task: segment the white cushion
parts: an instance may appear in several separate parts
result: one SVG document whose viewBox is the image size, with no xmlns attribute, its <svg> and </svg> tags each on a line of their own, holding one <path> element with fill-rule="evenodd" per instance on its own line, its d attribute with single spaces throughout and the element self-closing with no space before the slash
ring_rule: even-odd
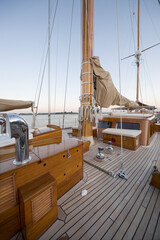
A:
<svg viewBox="0 0 160 240">
<path fill-rule="evenodd" d="M 101 132 L 103 133 L 116 135 L 120 135 L 129 137 L 133 137 L 134 138 L 141 134 L 141 130 L 137 130 L 123 129 L 112 128 L 109 128 L 105 129 Z"/>
</svg>

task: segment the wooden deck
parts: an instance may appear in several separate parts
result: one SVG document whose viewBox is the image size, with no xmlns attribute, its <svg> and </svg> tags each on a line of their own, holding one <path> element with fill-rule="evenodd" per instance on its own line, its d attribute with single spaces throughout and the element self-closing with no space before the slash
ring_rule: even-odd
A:
<svg viewBox="0 0 160 240">
<path fill-rule="evenodd" d="M 97 142 L 88 153 L 84 154 L 84 179 L 80 182 L 58 200 L 58 219 L 40 238 L 40 240 L 52 240 L 61 238 L 62 236 L 66 239 L 71 239 L 73 240 L 82 239 L 86 240 L 91 239 L 97 240 L 101 239 L 108 240 L 112 239 L 116 240 L 125 239 L 127 240 L 132 239 L 136 240 L 140 239 L 151 240 L 151 239 L 156 240 L 160 239 L 160 191 L 149 184 L 151 177 L 153 167 L 158 158 L 160 158 L 160 133 L 157 133 L 153 136 L 152 141 L 148 147 L 141 146 L 138 150 L 132 151 L 125 149 L 123 151 L 123 159 L 125 172 L 128 177 L 128 181 L 117 177 L 112 177 L 97 168 L 97 166 L 108 171 L 112 171 L 117 174 L 120 169 L 122 158 L 120 155 L 120 148 L 115 146 L 113 155 L 105 154 L 106 157 L 105 162 L 98 162 L 95 158 L 98 146 L 107 146 L 102 142 Z M 20 240 L 22 237 L 21 233 L 17 233 L 12 239 Z M 80 192 L 85 189 L 89 192 L 86 196 L 82 197 Z M 91 163 L 96 166 L 93 166 L 87 163 Z"/>
</svg>

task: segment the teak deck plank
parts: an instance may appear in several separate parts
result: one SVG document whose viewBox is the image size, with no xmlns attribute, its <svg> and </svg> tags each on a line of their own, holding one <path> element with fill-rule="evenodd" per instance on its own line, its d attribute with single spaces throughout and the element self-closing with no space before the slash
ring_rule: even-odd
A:
<svg viewBox="0 0 160 240">
<path fill-rule="evenodd" d="M 55 223 L 56 224 L 54 224 L 38 239 L 41 240 L 46 240 L 51 238 L 55 232 L 59 230 L 64 224 L 64 222 L 58 219 Z"/>
<path fill-rule="evenodd" d="M 87 216 L 84 214 L 86 214 L 86 210 L 84 208 L 85 212 L 81 215 L 81 218 L 77 211 L 78 216 L 79 220 L 76 225 L 75 223 L 75 218 L 72 219 L 69 213 L 68 217 L 69 216 L 68 220 L 70 218 L 73 222 L 72 226 L 69 224 L 68 226 L 69 228 L 67 232 L 67 228 L 63 229 L 60 230 L 62 231 L 58 233 L 51 239 L 55 239 L 62 234 L 65 230 L 71 239 L 80 239 L 80 238 L 84 239 L 88 235 L 87 239 L 89 239 L 89 235 L 92 239 L 92 234 L 87 234 L 87 231 L 91 233 L 92 232 L 94 236 L 93 239 L 95 238 L 96 240 L 96 235 L 97 235 L 98 239 L 100 239 L 100 234 L 97 232 L 99 234 L 95 234 L 95 231 L 97 231 L 97 228 L 95 227 L 97 224 L 96 220 L 98 219 L 94 219 L 92 214 L 92 218 L 87 218 L 88 220 L 87 224 L 88 222 L 92 220 L 91 225 L 92 226 L 90 229 L 88 223 L 86 226 L 86 221 L 84 221 Z M 147 148 L 146 154 L 143 154 L 141 149 L 141 154 L 140 153 L 136 153 L 137 157 L 136 155 L 132 153 L 132 158 L 134 157 L 134 160 L 136 159 L 135 163 L 132 163 L 132 159 L 128 165 L 128 169 L 131 180 L 133 182 L 132 174 L 133 174 L 135 170 L 135 175 L 138 173 L 137 170 L 139 170 L 140 182 L 143 180 L 142 175 L 146 177 L 146 171 L 143 170 L 148 169 L 148 173 L 147 177 L 151 175 L 151 171 L 149 171 L 149 165 L 147 169 L 146 166 L 148 163 L 146 160 L 146 156 L 151 166 L 152 162 L 150 159 L 150 156 L 153 161 L 156 158 L 157 154 L 156 150 L 158 146 L 155 145 L 152 149 Z M 106 233 L 106 225 L 105 228 L 103 224 L 105 220 L 101 218 L 101 224 L 104 228 L 104 229 Z M 142 155 L 144 155 L 142 159 L 144 160 L 140 161 L 138 167 L 137 164 L 138 160 L 141 156 Z M 113 224 L 111 219 L 108 218 L 107 223 Z M 142 216 L 141 209 L 140 213 L 139 211 L 136 213 Z M 76 201 L 76 205 L 78 204 L 79 206 L 80 202 Z M 88 211 L 88 206 L 86 203 L 86 208 Z M 81 214 L 82 214 L 82 212 L 80 208 L 79 210 Z M 82 232 L 81 225 L 84 229 Z M 139 179 L 135 178 L 135 182 Z M 139 193 L 141 193 L 141 189 L 140 188 Z M 129 187 L 128 192 L 131 190 Z M 98 216 L 94 215 L 95 218 L 98 218 L 96 217 Z M 82 235 L 85 233 L 86 231 L 86 235 Z M 145 166 L 144 162 L 145 163 L 147 164 Z M 112 184 L 112 188 L 114 187 Z M 133 189 L 134 193 L 135 189 Z M 128 199 L 126 199 L 127 203 Z M 76 226 L 76 228 L 75 229 L 75 224 Z M 92 169 L 92 167 L 89 168 Z M 149 155 L 147 154 L 150 153 Z M 140 168 L 141 165 L 141 170 Z M 86 185 L 87 187 L 87 182 Z M 127 195 L 127 190 L 126 193 Z M 142 199 L 143 200 L 144 196 Z M 96 206 L 96 201 L 95 204 Z"/>
<path fill-rule="evenodd" d="M 158 189 L 155 189 L 153 193 L 152 197 L 148 205 L 147 209 L 141 222 L 134 237 L 134 239 L 138 239 L 142 236 L 144 237 L 146 231 L 148 226 L 149 226 L 149 224 L 150 218 L 154 209 L 155 203 L 156 203 L 159 192 Z"/>
<path fill-rule="evenodd" d="M 118 177 L 114 178 L 96 168 L 98 166 L 104 169 L 111 170 L 117 173 L 120 169 L 120 148 L 114 146 L 115 153 L 111 155 L 107 154 L 108 157 L 105 162 L 98 162 L 95 157 L 98 151 L 97 150 L 98 146 L 104 147 L 107 145 L 102 142 L 96 142 L 95 146 L 90 148 L 92 150 L 84 154 L 84 159 L 94 164 L 95 168 L 84 162 L 84 176 L 82 180 L 59 199 L 58 204 L 66 215 L 65 221 L 58 219 L 40 238 L 40 240 L 56 240 L 66 234 L 69 239 L 76 240 L 80 239 L 87 240 L 111 239 L 118 240 L 122 239 L 126 240 L 149 239 L 157 240 L 160 236 L 160 191 L 154 187 L 149 185 L 150 180 L 154 163 L 160 156 L 160 133 L 156 133 L 150 145 L 146 147 L 141 146 L 136 151 L 132 151 L 125 149 L 123 153 L 123 159 L 125 172 L 129 179 L 126 181 Z M 85 188 L 88 192 L 86 196 L 82 197 L 80 192 Z"/>
<path fill-rule="evenodd" d="M 153 193 L 154 189 L 151 185 L 142 203 L 142 205 L 145 209 L 146 208 L 148 204 Z"/>
<path fill-rule="evenodd" d="M 87 188 L 88 193 L 86 197 L 87 198 L 81 198 L 81 200 L 79 200 L 80 191 L 79 194 L 75 199 L 74 197 L 74 201 L 71 201 L 69 205 L 68 203 L 67 206 L 64 207 L 66 207 L 71 206 L 71 211 L 70 208 L 63 208 L 65 209 L 63 210 L 67 209 L 66 210 L 67 215 L 68 213 L 73 211 L 74 207 L 73 206 L 74 203 L 78 203 L 80 207 L 81 204 L 86 204 L 83 202 L 88 202 L 87 200 L 88 198 L 90 202 L 91 201 L 91 197 L 94 196 L 95 198 L 97 194 L 98 196 L 98 191 L 96 190 L 103 191 L 103 189 L 106 189 L 106 182 L 104 181 L 108 180 L 109 176 L 104 176 L 102 180 L 99 182 L 95 182 L 94 186 L 93 186 L 89 188 Z M 110 185 L 112 184 L 111 182 Z M 75 207 L 76 209 L 76 206 Z"/>
<path fill-rule="evenodd" d="M 113 184 L 111 187 L 113 188 Z M 74 229 L 75 231 L 75 227 L 74 225 Z M 78 223 L 78 225 L 79 225 L 79 224 Z"/>
<path fill-rule="evenodd" d="M 154 207 L 154 211 L 152 213 L 152 217 L 151 215 L 150 221 L 146 230 L 146 232 L 144 236 L 144 240 L 151 239 L 154 234 L 154 232 L 156 228 L 157 221 L 159 216 L 160 210 L 160 194 L 159 192 L 156 203 Z M 160 236 L 159 237 L 160 239 Z"/>
<path fill-rule="evenodd" d="M 121 203 L 122 199 L 121 197 L 122 195 L 114 202 L 114 207 L 116 212 L 116 207 L 120 205 L 118 204 Z M 114 210 L 113 208 L 111 211 L 111 207 L 108 211 L 107 209 L 107 213 L 108 213 Z M 96 236 L 94 236 L 94 239 L 97 239 L 95 238 L 99 236 L 100 237 L 98 232 Z M 126 199 L 124 199 L 124 207 L 127 202 Z M 94 223 L 98 226 L 99 224 L 96 223 L 98 222 Z M 107 226 L 105 224 L 105 229 L 106 229 Z M 145 174 L 145 173 L 144 172 L 144 174 Z M 133 192 L 134 192 L 134 191 L 133 190 Z M 113 198 L 112 199 L 113 201 Z M 104 215 L 105 215 L 105 214 L 104 213 Z M 100 229 L 100 231 L 101 231 L 101 230 Z M 105 230 L 105 231 L 106 231 L 107 230 Z M 103 232 L 103 234 L 104 234 L 104 233 Z M 85 238 L 84 237 L 84 239 L 85 239 Z"/>
<path fill-rule="evenodd" d="M 160 233 L 160 211 L 159 214 L 156 227 L 154 235 L 153 240 L 155 240 L 159 239 Z"/>
<path fill-rule="evenodd" d="M 130 226 L 126 232 L 123 238 L 129 240 L 131 240 L 133 237 L 135 232 L 138 227 L 139 223 L 140 223 L 142 218 L 145 211 L 145 208 L 142 206 L 141 205 L 137 213 L 136 214 L 136 215 Z"/>
</svg>

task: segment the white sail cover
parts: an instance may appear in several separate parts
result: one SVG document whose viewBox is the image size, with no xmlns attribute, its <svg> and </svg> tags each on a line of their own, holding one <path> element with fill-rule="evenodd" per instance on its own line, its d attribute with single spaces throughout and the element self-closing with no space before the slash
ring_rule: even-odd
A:
<svg viewBox="0 0 160 240">
<path fill-rule="evenodd" d="M 26 108 L 33 107 L 33 102 L 31 101 L 26 101 L 16 100 L 0 99 L 0 111 L 2 112 L 12 110 L 18 109 L 22 109 Z"/>
<path fill-rule="evenodd" d="M 105 71 L 101 66 L 99 61 L 99 57 L 96 56 L 91 58 L 91 61 L 93 65 L 93 71 L 95 76 L 96 84 L 96 100 L 99 106 L 102 107 L 107 108 L 111 106 L 112 105 L 119 105 L 124 106 L 128 108 L 138 107 L 138 104 L 135 102 L 128 99 L 124 97 L 118 92 L 113 83 L 109 72 Z"/>
</svg>

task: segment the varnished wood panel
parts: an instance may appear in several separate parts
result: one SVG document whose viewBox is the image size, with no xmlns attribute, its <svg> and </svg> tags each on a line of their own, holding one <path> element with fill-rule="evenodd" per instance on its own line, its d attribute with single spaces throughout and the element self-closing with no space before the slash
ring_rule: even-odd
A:
<svg viewBox="0 0 160 240">
<path fill-rule="evenodd" d="M 15 189 L 16 199 L 19 204 L 18 192 L 18 188 L 27 183 L 35 179 L 48 172 L 56 179 L 57 183 L 57 189 L 58 198 L 61 196 L 73 186 L 80 180 L 82 179 L 83 175 L 82 147 L 82 142 L 75 140 L 69 139 L 59 144 L 54 144 L 46 145 L 30 148 L 34 152 L 29 152 L 33 159 L 29 163 L 24 165 L 18 166 L 13 165 L 13 159 L 14 151 L 13 147 L 11 148 L 7 148 L 10 152 L 6 154 L 2 161 L 0 161 L 1 170 L 0 179 L 5 179 L 3 178 L 9 177 L 15 174 Z M 0 218 L 6 215 L 9 215 L 8 222 L 6 217 L 2 224 L 0 227 L 0 239 L 3 235 L 3 239 L 7 239 L 17 232 L 20 228 L 20 224 L 18 221 L 19 216 L 19 212 L 16 205 L 13 212 L 11 209 L 7 210 L 0 214 Z M 8 228 L 11 228 L 10 234 L 4 230 L 3 225 L 9 224 Z M 10 219 L 15 219 L 16 227 L 15 226 Z M 71 156 L 70 158 L 67 157 L 68 149 Z M 8 160 L 6 159 L 8 156 L 12 156 Z"/>
<path fill-rule="evenodd" d="M 160 189 L 160 174 L 155 172 L 152 174 L 152 178 L 150 184 L 159 189 Z"/>
<path fill-rule="evenodd" d="M 128 149 L 135 150 L 140 146 L 139 140 L 139 136 L 135 137 L 136 138 L 122 136 L 123 147 Z M 113 145 L 118 146 L 120 147 L 121 145 L 121 136 L 110 134 L 103 133 L 103 142 L 106 143 L 109 141 L 111 141 L 112 137 L 113 138 L 115 139 L 115 143 L 114 141 Z"/>
<path fill-rule="evenodd" d="M 0 180 L 0 213 L 3 212 L 9 208 L 10 208 L 16 205 L 15 188 L 15 186 L 14 175 L 11 176 Z"/>
<path fill-rule="evenodd" d="M 72 136 L 78 137 L 79 136 L 79 132 L 80 130 L 76 128 L 72 128 Z"/>
<path fill-rule="evenodd" d="M 20 226 L 19 207 L 18 203 L 17 205 L 14 206 L 8 209 L 0 214 L 0 239 L 7 240 L 17 232 L 20 231 L 21 227 Z"/>
<path fill-rule="evenodd" d="M 154 131 L 156 132 L 160 132 L 160 124 L 155 124 L 154 127 Z"/>
<path fill-rule="evenodd" d="M 30 148 L 37 146 L 47 145 L 48 144 L 61 143 L 62 141 L 62 129 L 59 127 L 55 125 L 47 125 L 48 129 L 48 131 L 44 132 L 43 133 L 39 132 L 36 134 L 33 133 L 33 135 L 36 135 L 31 139 L 29 139 L 29 145 L 31 145 Z M 2 149 L 4 151 L 5 149 L 6 153 L 4 153 L 9 155 L 5 157 L 7 158 L 11 157 L 10 151 L 11 153 L 12 151 L 12 156 L 16 155 L 15 154 L 15 144 L 10 144 L 12 145 L 3 146 L 5 147 L 0 148 L 0 160 L 3 160 L 1 155 L 3 155 L 5 154 L 1 154 Z M 4 159 L 4 156 L 3 157 Z"/>
<path fill-rule="evenodd" d="M 72 136 L 79 137 L 80 133 L 80 130 L 77 128 L 72 128 Z M 93 137 L 97 137 L 97 129 L 93 129 Z M 82 131 L 81 134 L 82 136 Z"/>
<path fill-rule="evenodd" d="M 50 126 L 45 128 L 47 129 L 43 132 L 41 132 L 35 131 L 37 132 L 32 135 L 34 136 L 33 139 L 30 139 L 30 144 L 36 141 L 44 140 L 49 139 L 53 139 L 54 141 L 54 138 L 60 137 L 61 139 L 62 135 L 62 129 L 58 128 L 55 129 L 51 128 L 51 125 L 47 125 Z"/>
<path fill-rule="evenodd" d="M 149 139 L 154 132 L 152 127 L 155 121 L 155 119 L 151 120 L 151 121 L 147 119 L 141 119 L 129 118 L 125 118 L 124 116 L 123 121 L 125 123 L 136 123 L 140 124 L 140 129 L 142 132 L 140 138 L 140 145 L 142 145 L 147 146 L 149 143 Z M 112 128 L 115 128 L 117 122 L 120 122 L 120 118 L 116 117 L 104 117 L 103 120 L 99 120 L 102 122 L 112 122 Z M 102 138 L 102 130 L 104 129 L 99 128 L 98 131 L 98 137 L 101 138 Z M 151 127 L 151 131 L 150 129 Z"/>
<path fill-rule="evenodd" d="M 87 141 L 83 143 L 83 153 L 88 152 L 89 151 L 90 143 L 91 142 Z"/>
<path fill-rule="evenodd" d="M 39 220 L 52 209 L 53 205 L 53 194 L 52 187 L 51 187 L 47 189 L 32 200 L 31 201 L 32 217 L 33 223 L 35 223 Z"/>
<path fill-rule="evenodd" d="M 23 234 L 26 240 L 34 240 L 38 238 L 57 218 L 57 187 L 55 179 L 48 173 L 39 178 L 26 184 L 19 189 L 20 201 L 20 210 L 21 222 Z"/>
</svg>

